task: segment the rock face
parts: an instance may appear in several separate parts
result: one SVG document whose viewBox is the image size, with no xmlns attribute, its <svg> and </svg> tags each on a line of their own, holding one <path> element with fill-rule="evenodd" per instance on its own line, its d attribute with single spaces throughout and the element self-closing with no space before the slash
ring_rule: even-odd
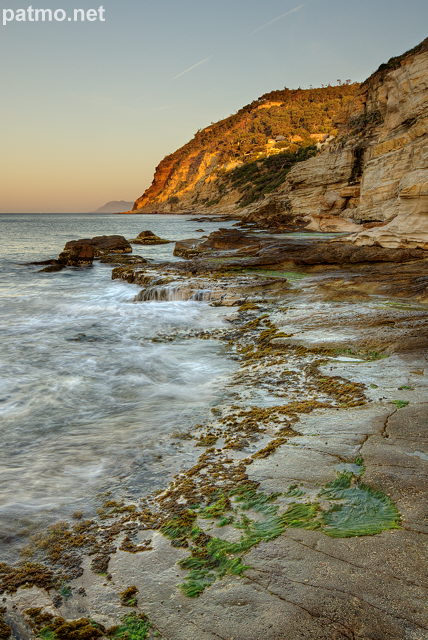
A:
<svg viewBox="0 0 428 640">
<path fill-rule="evenodd" d="M 163 239 L 158 236 L 151 231 L 147 230 L 140 233 L 135 239 L 131 239 L 129 242 L 133 244 L 148 245 L 155 245 L 166 244 L 172 242 L 169 240 Z"/>
<path fill-rule="evenodd" d="M 162 160 L 155 172 L 153 183 L 135 203 L 134 213 L 185 213 L 191 211 L 206 211 L 212 214 L 217 208 L 223 213 L 227 207 L 235 208 L 243 193 L 225 180 L 230 171 L 246 162 L 272 158 L 286 149 L 296 150 L 302 146 L 315 145 L 321 140 L 337 133 L 338 124 L 345 120 L 359 85 L 354 84 L 306 90 L 301 89 L 274 91 L 259 98 L 233 115 L 198 132 L 190 142 Z"/>
<path fill-rule="evenodd" d="M 413 171 L 405 175 L 400 182 L 398 197 L 398 212 L 387 224 L 353 235 L 347 239 L 358 245 L 379 245 L 390 248 L 407 247 L 420 247 L 428 250 L 428 170 Z"/>
<path fill-rule="evenodd" d="M 249 208 L 244 216 L 244 220 L 261 223 L 268 213 L 271 204 L 275 217 L 282 208 L 284 215 L 305 219 L 308 229 L 348 231 L 344 222 L 362 225 L 348 229 L 358 232 L 348 239 L 359 245 L 376 244 L 386 247 L 428 247 L 428 39 L 413 50 L 383 65 L 360 87 L 360 109 L 353 114 L 342 133 L 325 151 L 293 168 L 275 196 Z M 323 228 L 322 221 L 326 216 L 329 221 L 336 216 L 339 225 Z M 369 223 L 383 223 L 374 227 Z"/>
<path fill-rule="evenodd" d="M 146 212 L 180 212 L 197 211 L 233 213 L 242 218 L 242 224 L 285 231 L 300 228 L 316 231 L 353 233 L 349 240 L 357 245 L 376 244 L 390 248 L 407 247 L 427 249 L 428 243 L 428 205 L 427 201 L 428 165 L 428 38 L 412 50 L 385 63 L 360 86 L 352 85 L 352 90 L 336 111 L 336 130 L 326 138 L 317 142 L 319 153 L 310 159 L 295 163 L 290 170 L 282 175 L 275 165 L 265 197 L 242 208 L 242 185 L 238 179 L 230 178 L 237 166 L 259 165 L 259 176 L 265 175 L 266 167 L 262 160 L 243 152 L 237 137 L 233 155 L 224 155 L 218 150 L 226 146 L 235 127 L 257 126 L 259 114 L 275 114 L 278 109 L 292 110 L 297 96 L 290 91 L 287 102 L 262 98 L 232 117 L 199 133 L 192 142 L 165 159 L 158 167 L 153 184 L 135 204 L 134 210 Z M 318 106 L 327 98 L 317 94 Z M 266 147 L 267 161 L 272 160 L 271 151 Z M 297 135 L 290 136 L 289 143 L 294 145 Z M 298 98 L 304 102 L 307 95 L 303 93 Z M 314 143 L 318 134 L 310 133 Z M 275 139 L 271 148 L 277 151 Z"/>
</svg>

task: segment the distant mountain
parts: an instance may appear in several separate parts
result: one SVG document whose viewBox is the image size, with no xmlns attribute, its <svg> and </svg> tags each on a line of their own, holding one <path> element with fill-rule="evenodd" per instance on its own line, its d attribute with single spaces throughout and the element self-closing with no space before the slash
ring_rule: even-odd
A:
<svg viewBox="0 0 428 640">
<path fill-rule="evenodd" d="M 117 213 L 127 211 L 132 209 L 134 203 L 126 201 L 121 200 L 119 201 L 112 201 L 108 202 L 95 211 L 95 213 Z"/>
</svg>

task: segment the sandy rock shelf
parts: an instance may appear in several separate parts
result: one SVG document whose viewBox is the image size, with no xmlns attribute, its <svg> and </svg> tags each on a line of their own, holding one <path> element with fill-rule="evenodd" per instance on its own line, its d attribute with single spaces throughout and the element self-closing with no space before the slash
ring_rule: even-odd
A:
<svg viewBox="0 0 428 640">
<path fill-rule="evenodd" d="M 136 277 L 144 288 L 168 286 L 176 278 L 192 297 L 197 290 L 214 291 L 211 304 L 232 304 L 223 328 L 214 335 L 200 334 L 200 339 L 220 339 L 238 367 L 230 374 L 229 397 L 213 409 L 211 419 L 171 438 L 183 438 L 183 455 L 197 447 L 196 464 L 183 470 L 161 494 L 143 497 L 141 503 L 104 505 L 98 519 L 88 525 L 84 546 L 69 548 L 62 540 L 54 539 L 63 555 L 56 564 L 46 557 L 51 542 L 33 557 L 66 577 L 47 590 L 34 587 L 4 593 L 5 619 L 18 639 L 36 638 L 27 609 L 38 607 L 54 619 L 93 620 L 104 629 L 102 637 L 114 637 L 113 625 L 145 615 L 152 626 L 144 637 L 172 640 L 280 640 L 424 640 L 428 637 L 426 564 L 426 504 L 428 451 L 427 418 L 428 364 L 426 346 L 427 309 L 418 299 L 395 300 L 393 307 L 381 296 L 369 294 L 355 300 L 351 291 L 338 302 L 336 296 L 346 278 L 361 277 L 361 272 L 310 272 L 295 280 L 247 274 L 213 273 L 186 275 L 182 268 L 164 267 L 161 275 L 152 268 L 131 265 L 121 272 L 124 278 Z M 349 487 L 380 503 L 386 512 L 385 523 L 369 535 L 339 537 L 321 522 L 334 503 L 329 492 L 333 482 L 348 477 Z M 214 576 L 200 589 L 198 597 L 189 597 L 179 587 L 189 580 L 190 570 L 184 566 L 196 544 L 209 555 L 209 541 L 219 537 L 227 546 L 226 561 L 236 558 L 236 574 L 213 567 Z M 124 607 L 120 594 L 129 587 L 136 587 L 136 607 Z M 248 538 L 259 527 L 281 527 L 269 537 Z M 296 520 L 281 520 L 296 505 L 300 510 Z M 233 489 L 250 486 L 241 503 Z M 102 574 L 94 569 L 94 559 L 106 561 Z M 237 554 L 232 545 L 246 539 L 247 547 Z M 67 553 L 74 559 L 71 568 L 60 564 Z M 386 277 L 372 272 L 366 280 Z M 140 295 L 141 304 L 155 297 Z M 174 339 L 186 340 L 185 331 Z M 413 283 L 414 269 L 406 275 Z M 175 338 L 159 335 L 159 341 Z"/>
</svg>

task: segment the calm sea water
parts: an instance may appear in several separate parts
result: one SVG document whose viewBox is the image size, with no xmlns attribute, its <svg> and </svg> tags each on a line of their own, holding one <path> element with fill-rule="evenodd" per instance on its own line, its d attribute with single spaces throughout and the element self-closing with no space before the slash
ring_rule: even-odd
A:
<svg viewBox="0 0 428 640">
<path fill-rule="evenodd" d="M 132 499 L 164 484 L 172 470 L 184 463 L 180 443 L 171 438 L 171 433 L 185 429 L 203 419 L 222 396 L 225 381 L 234 365 L 224 356 L 222 345 L 214 341 L 180 340 L 165 344 L 151 341 L 159 332 L 223 326 L 225 312 L 198 301 L 133 302 L 139 287 L 111 280 L 111 267 L 97 263 L 91 269 L 68 269 L 58 273 L 40 273 L 38 268 L 23 263 L 57 256 L 67 240 L 113 233 L 132 238 L 146 228 L 173 240 L 204 235 L 194 230 L 202 227 L 208 233 L 226 224 L 213 222 L 192 222 L 178 216 L 57 215 L 1 215 L 0 290 L 1 349 L 0 356 L 0 536 L 1 556 L 7 559 L 23 534 L 79 510 L 89 515 L 96 506 L 96 495 L 107 490 Z M 156 260 L 171 259 L 172 244 L 155 247 L 135 247 L 134 252 Z"/>
</svg>

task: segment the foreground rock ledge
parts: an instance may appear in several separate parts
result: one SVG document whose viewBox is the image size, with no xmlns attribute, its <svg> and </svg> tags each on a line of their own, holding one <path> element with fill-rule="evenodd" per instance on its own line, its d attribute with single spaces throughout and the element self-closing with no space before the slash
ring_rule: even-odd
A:
<svg viewBox="0 0 428 640">
<path fill-rule="evenodd" d="M 49 584 L 50 576 L 39 572 L 36 579 L 48 582 L 6 594 L 4 618 L 17 638 L 32 639 L 28 610 L 40 606 L 44 613 L 91 626 L 91 619 L 107 631 L 87 637 L 115 637 L 112 625 L 144 625 L 139 615 L 145 614 L 153 626 L 150 634 L 170 640 L 280 640 L 424 640 L 427 636 L 425 557 L 424 542 L 427 531 L 424 516 L 428 484 L 425 468 L 428 456 L 427 423 L 427 308 L 418 302 L 427 261 L 356 263 L 343 267 L 304 266 L 298 273 L 281 271 L 274 260 L 269 269 L 235 270 L 233 258 L 258 260 L 263 253 L 284 257 L 284 246 L 264 245 L 259 236 L 252 245 L 211 249 L 196 260 L 162 267 L 127 265 L 122 274 L 145 287 L 139 299 L 144 300 L 150 288 L 174 285 L 174 278 L 188 288 L 188 297 L 198 290 L 229 291 L 235 306 L 222 333 L 199 337 L 221 337 L 240 367 L 228 383 L 233 396 L 218 404 L 210 417 L 177 436 L 187 460 L 195 460 L 161 493 L 133 505 L 117 501 L 104 503 L 99 519 L 92 525 L 78 521 L 72 533 L 84 532 L 83 547 L 70 545 L 66 527 L 37 548 L 36 554 L 48 553 L 53 541 L 61 562 L 49 565 L 54 572 L 61 568 L 73 573 L 63 584 Z M 207 538 L 218 537 L 230 543 L 239 541 L 250 521 L 266 523 L 278 503 L 281 511 L 297 503 L 301 520 L 253 546 L 241 556 L 245 565 L 201 587 L 197 598 L 189 598 L 176 587 L 190 575 L 183 565 L 195 544 L 206 550 Z M 392 523 L 375 535 L 334 538 L 301 515 L 317 502 L 324 511 L 329 498 L 319 491 L 339 478 L 355 487 L 368 486 L 388 508 L 395 504 Z M 231 496 L 236 513 L 218 495 L 243 484 L 257 487 L 259 501 L 243 511 Z M 394 298 L 396 283 L 407 291 L 406 300 Z M 122 600 L 131 588 L 136 606 L 127 607 Z M 156 340 L 186 339 L 185 331 L 176 336 L 159 335 Z M 228 520 L 239 513 L 248 517 L 236 524 Z M 185 526 L 190 522 L 206 533 L 194 532 Z M 211 509 L 196 518 L 206 500 Z M 101 536 L 87 554 L 91 536 Z M 166 521 L 153 516 L 157 504 Z M 385 292 L 372 297 L 371 292 L 389 285 Z M 270 403 L 260 403 L 265 393 Z M 215 270 L 208 269 L 219 258 Z"/>
</svg>

